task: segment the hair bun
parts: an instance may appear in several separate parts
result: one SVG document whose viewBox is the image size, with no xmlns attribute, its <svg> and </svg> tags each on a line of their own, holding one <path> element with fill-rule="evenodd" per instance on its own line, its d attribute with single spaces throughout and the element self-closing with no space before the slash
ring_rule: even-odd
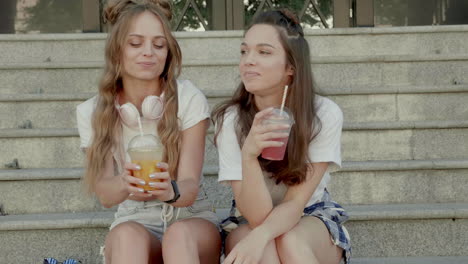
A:
<svg viewBox="0 0 468 264">
<path fill-rule="evenodd" d="M 148 3 L 154 4 L 158 7 L 161 12 L 161 15 L 163 15 L 168 19 L 166 20 L 171 21 L 172 17 L 172 8 L 171 1 L 167 0 L 147 0 Z"/>
<path fill-rule="evenodd" d="M 155 6 L 158 11 L 170 21 L 172 18 L 172 11 L 171 2 L 167 0 L 108 0 L 105 8 L 103 14 L 105 23 L 109 22 L 112 26 L 116 23 L 121 13 L 129 7 L 132 6 L 146 6 L 151 5 Z"/>
<path fill-rule="evenodd" d="M 127 5 L 132 2 L 128 0 L 124 1 L 120 0 L 108 0 L 104 9 L 103 13 L 104 21 L 105 23 L 109 22 L 112 26 L 113 25 L 115 24 L 120 14 Z"/>
</svg>

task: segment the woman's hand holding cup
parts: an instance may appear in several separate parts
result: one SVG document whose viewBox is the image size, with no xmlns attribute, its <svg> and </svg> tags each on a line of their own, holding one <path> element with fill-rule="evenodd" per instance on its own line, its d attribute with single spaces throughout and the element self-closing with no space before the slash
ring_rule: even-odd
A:
<svg viewBox="0 0 468 264">
<path fill-rule="evenodd" d="M 137 198 L 145 198 L 150 197 L 153 195 L 144 191 L 146 190 L 140 187 L 143 186 L 147 184 L 145 181 L 134 176 L 133 175 L 133 171 L 136 171 L 141 170 L 140 166 L 136 164 L 127 162 L 124 166 L 124 171 L 121 176 L 124 183 L 124 188 L 128 191 L 129 195 L 134 197 Z"/>
<path fill-rule="evenodd" d="M 245 140 L 242 148 L 242 152 L 243 158 L 252 159 L 256 160 L 261 153 L 263 149 L 273 147 L 282 147 L 284 144 L 284 142 L 275 140 L 273 139 L 283 138 L 287 138 L 289 134 L 282 131 L 290 129 L 290 125 L 284 124 L 265 124 L 263 121 L 273 114 L 273 108 L 270 107 L 259 112 L 255 116 L 250 130 Z"/>
<path fill-rule="evenodd" d="M 174 196 L 174 191 L 172 187 L 171 181 L 171 177 L 167 171 L 169 167 L 167 163 L 163 162 L 159 162 L 155 165 L 162 171 L 160 172 L 156 172 L 149 175 L 151 181 L 147 184 L 154 189 L 146 192 L 152 194 L 156 198 L 161 201 L 166 201 L 172 199 Z"/>
<path fill-rule="evenodd" d="M 167 164 L 160 162 L 163 155 L 163 147 L 155 136 L 150 134 L 141 134 L 134 137 L 130 140 L 127 152 L 132 162 L 133 167 L 129 168 L 132 172 L 133 177 L 139 179 L 136 181 L 132 181 L 131 184 L 137 184 L 138 190 L 139 192 L 143 192 L 150 196 L 156 196 L 159 200 L 160 193 L 152 193 L 160 187 L 155 183 L 158 181 L 163 181 L 168 177 L 168 173 L 163 171 L 167 169 Z M 153 178 L 149 177 L 153 174 Z M 163 176 L 158 174 L 163 173 Z M 163 186 L 160 188 L 164 188 L 164 184 Z"/>
</svg>

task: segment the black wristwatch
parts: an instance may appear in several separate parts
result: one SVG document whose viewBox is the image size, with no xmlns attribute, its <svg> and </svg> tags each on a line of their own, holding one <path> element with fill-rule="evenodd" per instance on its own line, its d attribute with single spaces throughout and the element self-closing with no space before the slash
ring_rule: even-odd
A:
<svg viewBox="0 0 468 264">
<path fill-rule="evenodd" d="M 180 195 L 177 183 L 175 180 L 171 180 L 171 184 L 174 191 L 174 195 L 173 199 L 166 201 L 163 202 L 166 203 L 170 204 L 176 202 L 180 197 Z"/>
</svg>

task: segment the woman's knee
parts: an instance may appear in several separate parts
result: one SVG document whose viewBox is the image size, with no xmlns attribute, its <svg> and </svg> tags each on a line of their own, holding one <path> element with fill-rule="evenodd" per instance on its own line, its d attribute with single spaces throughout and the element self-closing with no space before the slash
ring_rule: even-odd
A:
<svg viewBox="0 0 468 264">
<path fill-rule="evenodd" d="M 118 225 L 113 228 L 109 233 L 106 238 L 106 249 L 116 243 L 127 246 L 138 245 L 142 243 L 150 243 L 150 235 L 142 225 L 135 222 L 126 222 Z"/>
<path fill-rule="evenodd" d="M 237 228 L 231 231 L 227 237 L 226 236 L 225 245 L 225 253 L 227 254 L 233 249 L 236 244 L 251 232 L 251 229 L 247 226 L 249 225 L 242 225 Z"/>
<path fill-rule="evenodd" d="M 191 233 L 191 229 L 189 223 L 185 221 L 178 221 L 169 226 L 165 232 L 162 241 L 163 245 L 168 245 L 166 246 L 181 244 L 179 243 L 185 242 L 189 242 L 193 240 L 194 240 L 194 238 Z"/>
<path fill-rule="evenodd" d="M 313 254 L 313 250 L 308 246 L 306 242 L 301 235 L 296 232 L 292 230 L 280 236 L 275 239 L 277 251 L 280 259 L 293 259 L 300 256 L 305 254 L 309 256 Z"/>
</svg>

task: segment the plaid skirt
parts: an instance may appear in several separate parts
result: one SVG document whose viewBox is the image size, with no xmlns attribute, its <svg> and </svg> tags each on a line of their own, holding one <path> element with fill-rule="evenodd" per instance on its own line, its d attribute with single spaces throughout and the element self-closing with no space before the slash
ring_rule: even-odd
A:
<svg viewBox="0 0 468 264">
<path fill-rule="evenodd" d="M 350 264 L 351 254 L 351 243 L 349 234 L 347 230 L 343 225 L 349 218 L 348 214 L 339 204 L 331 200 L 330 196 L 326 188 L 320 201 L 303 209 L 303 217 L 308 216 L 313 216 L 319 218 L 325 225 L 330 233 L 332 242 L 339 247 L 343 249 L 343 257 L 346 264 Z M 237 208 L 234 200 L 233 200 L 230 212 L 230 216 L 222 221 L 221 226 L 223 235 L 223 239 L 234 229 L 243 224 L 247 224 L 247 220 L 242 216 Z"/>
</svg>

